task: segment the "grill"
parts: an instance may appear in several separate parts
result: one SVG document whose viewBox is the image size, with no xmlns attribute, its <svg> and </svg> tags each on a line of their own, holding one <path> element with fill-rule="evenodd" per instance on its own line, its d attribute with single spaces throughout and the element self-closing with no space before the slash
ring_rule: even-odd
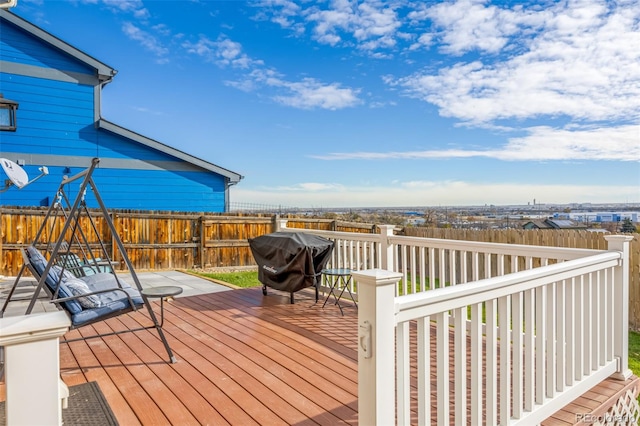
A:
<svg viewBox="0 0 640 426">
<path fill-rule="evenodd" d="M 250 249 L 258 266 L 258 279 L 263 285 L 263 294 L 267 296 L 267 287 L 290 293 L 290 301 L 294 304 L 294 293 L 302 289 L 313 286 L 316 292 L 316 302 L 318 298 L 318 289 L 321 278 L 321 272 L 329 260 L 334 246 L 334 242 L 325 238 L 301 232 L 275 232 L 249 240 Z"/>
</svg>

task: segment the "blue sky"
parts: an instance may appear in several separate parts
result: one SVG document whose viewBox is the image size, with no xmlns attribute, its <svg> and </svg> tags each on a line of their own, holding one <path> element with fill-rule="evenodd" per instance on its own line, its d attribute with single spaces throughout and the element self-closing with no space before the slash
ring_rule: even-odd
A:
<svg viewBox="0 0 640 426">
<path fill-rule="evenodd" d="M 21 0 L 12 11 L 119 71 L 103 91 L 102 116 L 112 122 L 245 176 L 231 191 L 231 202 L 305 207 L 422 206 L 549 203 L 640 203 L 640 0 L 516 1 L 311 1 L 259 0 L 255 1 Z"/>
</svg>

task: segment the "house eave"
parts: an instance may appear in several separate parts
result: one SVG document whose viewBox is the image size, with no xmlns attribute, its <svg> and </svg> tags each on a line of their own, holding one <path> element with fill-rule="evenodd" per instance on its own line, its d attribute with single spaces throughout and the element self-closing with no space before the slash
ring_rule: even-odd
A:
<svg viewBox="0 0 640 426">
<path fill-rule="evenodd" d="M 34 25 L 8 10 L 0 9 L 0 18 L 5 20 L 29 33 L 83 63 L 96 70 L 96 75 L 99 81 L 105 84 L 111 81 L 117 73 L 115 69 L 72 46 L 44 30 Z"/>
<path fill-rule="evenodd" d="M 229 186 L 236 184 L 244 177 L 239 174 L 226 169 L 198 158 L 179 150 L 115 124 L 101 118 L 97 122 L 98 128 L 132 140 L 141 144 L 172 156 L 187 162 L 201 168 L 221 175 L 225 177 Z"/>
</svg>

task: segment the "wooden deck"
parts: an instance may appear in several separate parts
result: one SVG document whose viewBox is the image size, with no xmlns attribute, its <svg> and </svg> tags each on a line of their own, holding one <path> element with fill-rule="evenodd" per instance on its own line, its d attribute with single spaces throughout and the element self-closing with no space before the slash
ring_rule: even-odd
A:
<svg viewBox="0 0 640 426">
<path fill-rule="evenodd" d="M 288 296 L 271 290 L 266 298 L 258 288 L 178 298 L 165 304 L 165 333 L 179 362 L 169 365 L 163 346 L 153 330 L 61 344 L 61 375 L 69 386 L 96 380 L 121 425 L 224 425 L 316 425 L 357 424 L 357 310 L 346 303 L 343 317 L 338 308 L 329 304 L 324 308 L 315 303 L 312 292 L 298 292 L 294 305 L 288 304 Z M 617 396 L 630 382 L 607 380 L 550 418 L 545 424 L 563 425 L 576 423 L 576 414 L 593 413 L 601 415 L 610 399 Z M 68 337 L 136 327 L 146 323 L 144 313 L 133 313 L 69 333 Z M 4 386 L 0 386 L 0 399 L 4 399 Z"/>
</svg>

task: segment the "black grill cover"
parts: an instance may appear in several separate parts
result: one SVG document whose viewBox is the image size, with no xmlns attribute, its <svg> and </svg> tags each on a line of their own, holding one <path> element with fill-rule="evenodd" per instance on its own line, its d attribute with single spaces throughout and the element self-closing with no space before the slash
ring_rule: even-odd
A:
<svg viewBox="0 0 640 426">
<path fill-rule="evenodd" d="M 276 232 L 248 240 L 254 258 L 259 267 L 258 278 L 261 283 L 274 289 L 293 293 L 306 287 L 315 286 L 322 270 L 329 260 L 334 246 L 333 241 L 317 236 L 300 232 Z"/>
</svg>

